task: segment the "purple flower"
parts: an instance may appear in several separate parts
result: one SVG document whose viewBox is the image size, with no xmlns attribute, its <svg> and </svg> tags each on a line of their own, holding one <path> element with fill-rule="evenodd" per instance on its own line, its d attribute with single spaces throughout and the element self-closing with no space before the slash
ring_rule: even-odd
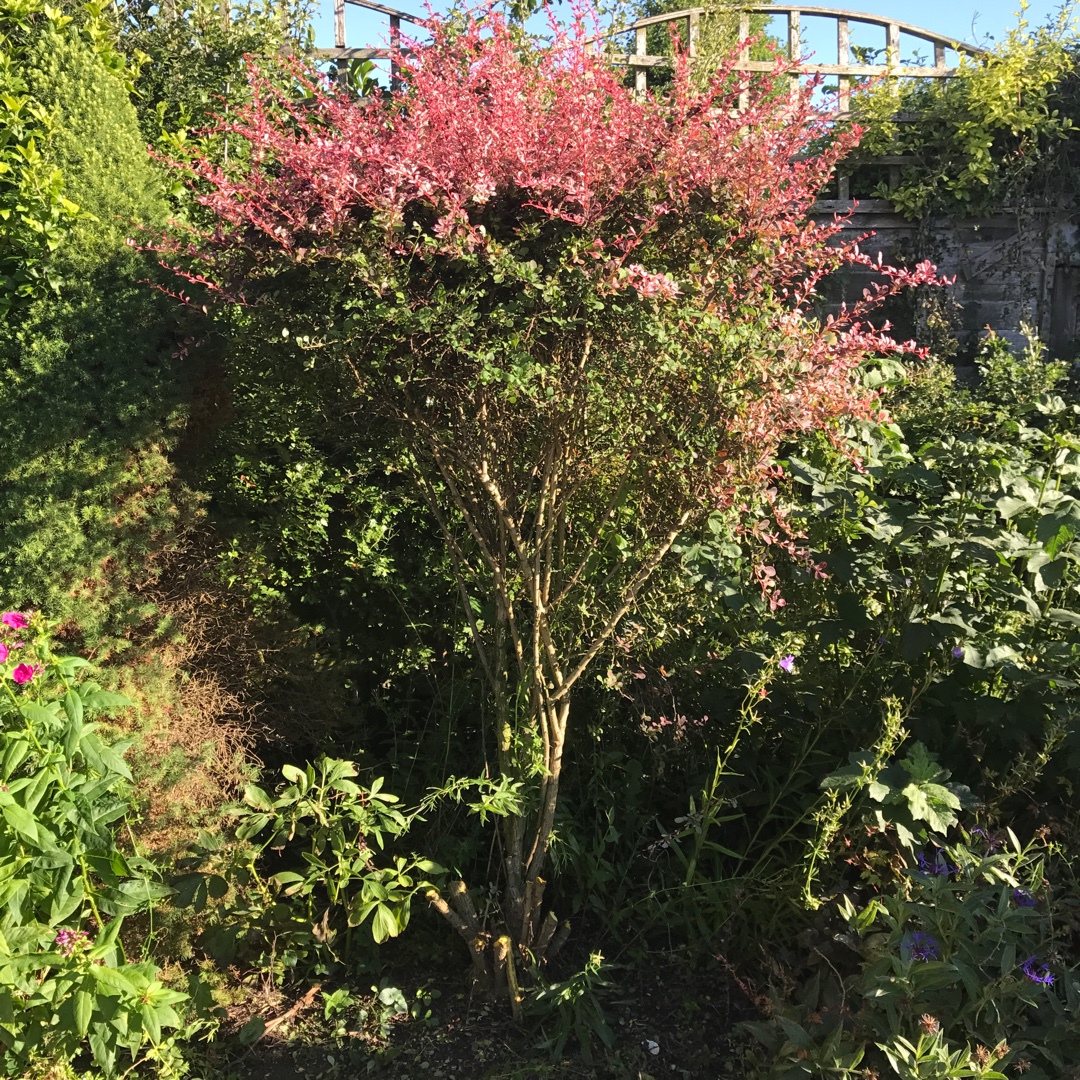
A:
<svg viewBox="0 0 1080 1080">
<path fill-rule="evenodd" d="M 976 827 L 971 830 L 971 836 L 980 838 L 984 843 L 988 852 L 993 853 L 1000 849 L 1001 845 L 1001 841 L 984 828 L 980 827 Z"/>
<path fill-rule="evenodd" d="M 795 656 L 790 654 L 785 656 L 779 661 L 779 665 L 786 673 L 792 673 L 795 661 Z"/>
<path fill-rule="evenodd" d="M 909 958 L 914 961 L 929 961 L 938 959 L 938 944 L 931 934 L 921 931 L 911 931 L 903 937 L 901 944 L 903 950 L 907 952 Z"/>
<path fill-rule="evenodd" d="M 948 876 L 958 872 L 958 868 L 949 862 L 941 851 L 935 850 L 930 857 L 922 853 L 917 854 L 917 866 L 922 873 L 937 876 Z"/>
<path fill-rule="evenodd" d="M 3 613 L 0 617 L 0 623 L 7 627 L 16 630 L 25 628 L 28 624 L 28 619 L 26 615 L 20 612 L 12 611 Z"/>
<path fill-rule="evenodd" d="M 1031 893 L 1021 888 L 1014 888 L 1012 891 L 1012 898 L 1015 904 L 1020 907 L 1032 908 L 1037 906 L 1037 900 Z"/>
<path fill-rule="evenodd" d="M 31 682 L 41 669 L 40 665 L 31 665 L 23 663 L 16 666 L 12 673 L 12 678 L 15 683 L 19 685 L 25 685 Z"/>
<path fill-rule="evenodd" d="M 962 647 L 958 646 L 954 646 L 951 651 L 952 658 L 959 660 L 963 659 L 964 655 L 964 651 Z"/>
<path fill-rule="evenodd" d="M 1023 962 L 1021 969 L 1026 978 L 1035 983 L 1043 985 L 1052 985 L 1055 977 L 1050 973 L 1048 965 L 1039 963 L 1037 957 L 1033 955 Z"/>
</svg>

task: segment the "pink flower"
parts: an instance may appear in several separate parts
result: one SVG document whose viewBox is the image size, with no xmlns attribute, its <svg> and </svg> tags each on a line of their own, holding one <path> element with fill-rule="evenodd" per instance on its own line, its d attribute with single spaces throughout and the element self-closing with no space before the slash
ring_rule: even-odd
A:
<svg viewBox="0 0 1080 1080">
<path fill-rule="evenodd" d="M 26 615 L 20 612 L 14 611 L 9 611 L 0 616 L 0 622 L 5 626 L 16 630 L 25 628 L 28 624 L 28 619 Z"/>
<path fill-rule="evenodd" d="M 0 663 L 3 663 L 7 661 L 9 654 L 9 649 L 5 644 L 0 643 Z"/>
<path fill-rule="evenodd" d="M 23 663 L 16 666 L 12 673 L 12 677 L 13 681 L 20 685 L 27 685 L 39 673 L 41 669 L 40 665 L 31 665 Z"/>
<path fill-rule="evenodd" d="M 89 943 L 89 936 L 85 931 L 63 928 L 55 936 L 55 943 L 64 957 L 69 957 L 75 952 Z"/>
</svg>

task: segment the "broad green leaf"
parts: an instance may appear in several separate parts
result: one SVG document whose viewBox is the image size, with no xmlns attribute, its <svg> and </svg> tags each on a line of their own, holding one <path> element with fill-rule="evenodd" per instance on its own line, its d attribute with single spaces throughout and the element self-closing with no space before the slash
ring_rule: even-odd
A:
<svg viewBox="0 0 1080 1080">
<path fill-rule="evenodd" d="M 386 905 L 380 903 L 375 906 L 372 924 L 372 935 L 375 942 L 381 944 L 389 938 L 397 937 L 399 930 L 398 922 L 392 910 Z"/>
<path fill-rule="evenodd" d="M 41 828 L 34 815 L 18 804 L 12 803 L 3 806 L 0 812 L 11 827 L 35 844 L 41 843 L 43 833 L 51 838 L 51 834 Z"/>
<path fill-rule="evenodd" d="M 90 968 L 91 975 L 98 984 L 98 991 L 108 996 L 135 996 L 141 988 L 142 980 L 138 982 L 134 981 L 129 973 L 125 970 L 108 966 L 95 965 Z"/>
<path fill-rule="evenodd" d="M 94 1001 L 93 996 L 88 991 L 81 989 L 76 991 L 74 1009 L 76 1028 L 80 1036 L 86 1036 L 93 1012 Z"/>
</svg>

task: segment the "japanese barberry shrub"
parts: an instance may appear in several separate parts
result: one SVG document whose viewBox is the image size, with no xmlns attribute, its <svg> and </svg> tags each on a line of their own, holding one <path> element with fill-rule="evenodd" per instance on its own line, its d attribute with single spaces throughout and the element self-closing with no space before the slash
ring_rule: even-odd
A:
<svg viewBox="0 0 1080 1080">
<path fill-rule="evenodd" d="M 858 139 L 815 111 L 810 92 L 779 92 L 787 77 L 744 76 L 728 60 L 705 89 L 695 85 L 684 57 L 663 94 L 637 97 L 587 44 L 587 26 L 553 27 L 550 46 L 538 52 L 496 14 L 472 15 L 453 25 L 429 19 L 430 45 L 414 44 L 398 92 L 367 101 L 294 67 L 303 100 L 282 89 L 282 80 L 253 69 L 251 101 L 221 121 L 233 144 L 246 146 L 242 169 L 199 158 L 184 166 L 213 227 L 177 233 L 157 248 L 186 280 L 179 294 L 195 303 L 210 302 L 244 347 L 275 358 L 272 376 L 318 419 L 321 441 L 342 451 L 378 438 L 389 460 L 403 460 L 445 543 L 488 700 L 486 719 L 495 770 L 527 785 L 528 802 L 503 819 L 503 921 L 518 944 L 542 955 L 559 922 L 542 900 L 572 694 L 644 594 L 681 533 L 714 512 L 731 519 L 749 546 L 799 548 L 770 508 L 777 448 L 807 431 L 833 431 L 841 418 L 874 416 L 876 403 L 853 375 L 863 356 L 904 349 L 866 318 L 882 300 L 908 285 L 933 282 L 933 269 L 878 266 L 879 280 L 854 307 L 826 317 L 815 309 L 817 285 L 841 266 L 873 261 L 854 244 L 838 243 L 839 223 L 815 224 L 807 215 L 837 161 Z M 430 897 L 468 941 L 479 977 L 490 977 L 492 960 L 463 887 Z M 766 601 L 779 606 L 774 569 L 761 554 L 754 571 Z M 737 116 L 731 111 L 744 90 L 750 105 Z"/>
</svg>

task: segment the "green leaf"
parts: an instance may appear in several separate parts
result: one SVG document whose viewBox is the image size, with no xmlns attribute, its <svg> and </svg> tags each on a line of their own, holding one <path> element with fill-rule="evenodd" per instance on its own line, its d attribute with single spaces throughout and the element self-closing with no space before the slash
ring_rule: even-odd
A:
<svg viewBox="0 0 1080 1080">
<path fill-rule="evenodd" d="M 148 1004 L 141 1004 L 139 1012 L 142 1028 L 153 1044 L 158 1044 L 161 1040 L 161 1028 L 156 1008 Z"/>
<path fill-rule="evenodd" d="M 944 834 L 958 819 L 954 811 L 960 809 L 961 804 L 959 798 L 946 788 L 938 784 L 926 783 L 919 785 L 913 783 L 905 787 L 902 793 L 907 800 L 912 817 L 916 820 L 926 822 L 932 831 Z"/>
<path fill-rule="evenodd" d="M 291 764 L 287 764 L 282 767 L 282 774 L 289 782 L 300 785 L 306 776 L 301 769 Z"/>
<path fill-rule="evenodd" d="M 96 690 L 87 694 L 83 698 L 83 704 L 88 711 L 104 711 L 114 714 L 132 707 L 134 703 L 124 695 L 102 690 Z"/>
<path fill-rule="evenodd" d="M 265 1022 L 261 1017 L 256 1016 L 243 1025 L 238 1034 L 238 1038 L 243 1045 L 252 1045 L 261 1038 L 264 1033 L 266 1028 Z"/>
<path fill-rule="evenodd" d="M 273 804 L 269 796 L 262 788 L 252 784 L 246 784 L 243 790 L 243 797 L 244 801 L 256 809 L 266 812 L 271 812 L 273 809 Z"/>
<path fill-rule="evenodd" d="M 381 944 L 389 938 L 398 937 L 399 926 L 392 910 L 386 904 L 378 903 L 374 909 L 374 916 L 372 922 L 372 935 L 375 942 Z"/>
<path fill-rule="evenodd" d="M 98 984 L 98 991 L 108 996 L 135 996 L 141 988 L 124 970 L 108 966 L 93 965 L 89 970 L 92 976 Z"/>
<path fill-rule="evenodd" d="M 83 704 L 81 699 L 77 693 L 73 690 L 68 690 L 64 697 L 64 708 L 69 720 L 74 728 L 78 729 L 82 725 L 83 719 Z"/>
<path fill-rule="evenodd" d="M 3 806 L 1 811 L 4 818 L 12 828 L 35 844 L 40 844 L 42 831 L 51 839 L 51 834 L 41 828 L 34 815 L 18 804 L 12 803 Z"/>
<path fill-rule="evenodd" d="M 75 993 L 74 1011 L 76 1028 L 80 1036 L 85 1036 L 88 1030 L 94 1006 L 94 1002 L 92 994 L 85 990 L 81 989 Z"/>
<path fill-rule="evenodd" d="M 58 718 L 55 711 L 56 705 L 51 710 L 32 702 L 21 705 L 20 710 L 23 716 L 30 722 L 31 726 L 37 726 L 48 730 L 55 724 Z"/>
</svg>

